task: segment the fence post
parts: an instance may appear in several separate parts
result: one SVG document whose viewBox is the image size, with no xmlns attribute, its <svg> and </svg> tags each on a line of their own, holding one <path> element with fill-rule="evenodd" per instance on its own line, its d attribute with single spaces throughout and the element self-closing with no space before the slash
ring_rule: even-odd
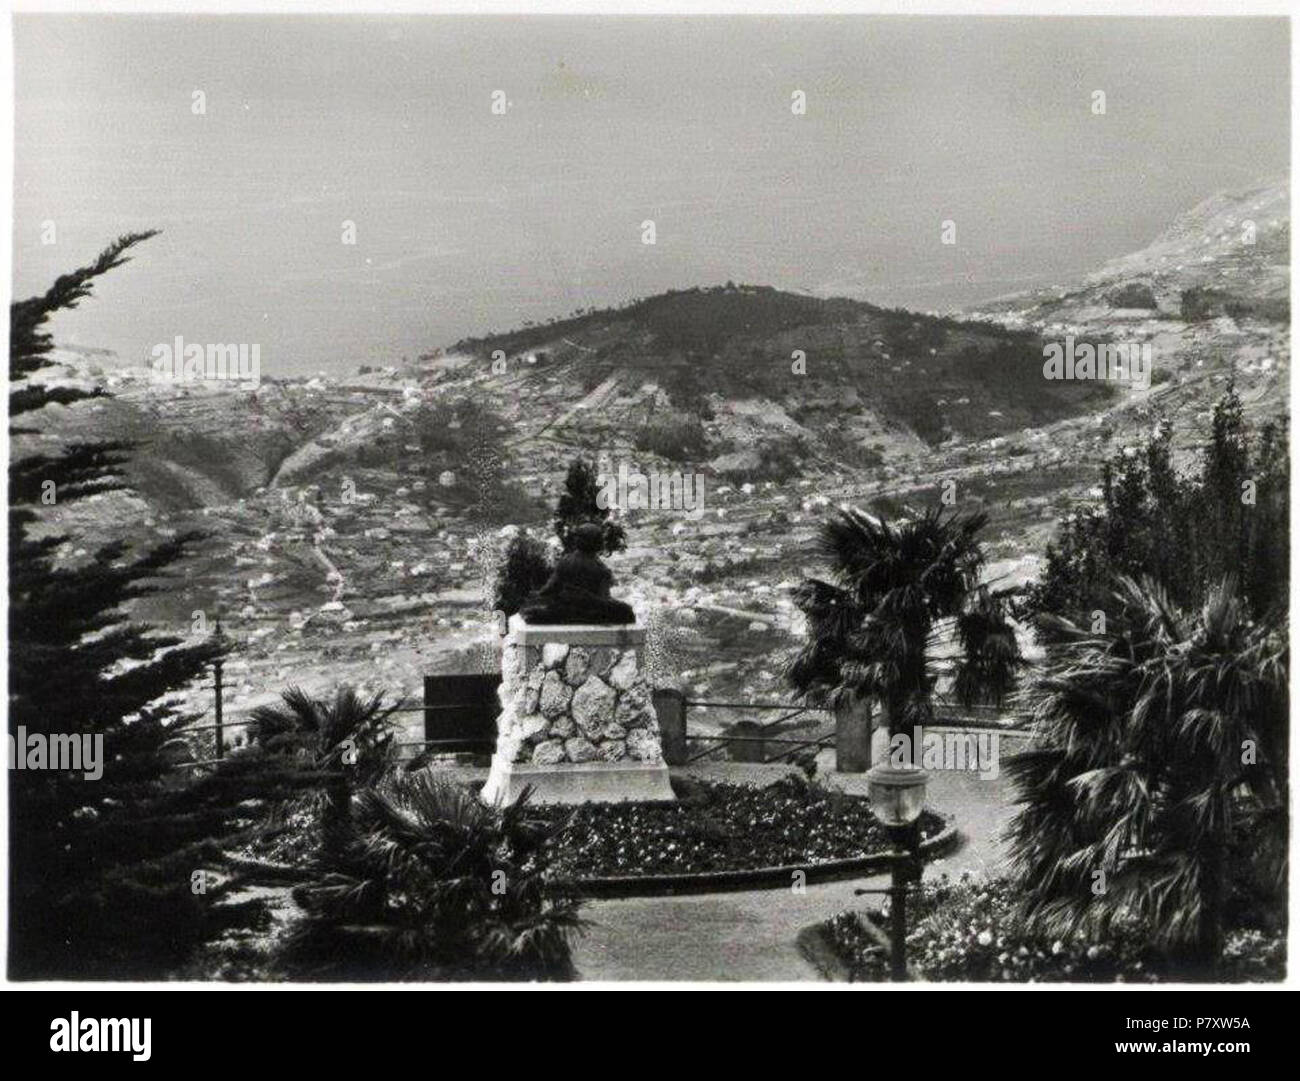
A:
<svg viewBox="0 0 1300 1081">
<path fill-rule="evenodd" d="M 653 689 L 652 701 L 657 717 L 665 762 L 671 766 L 684 765 L 687 761 L 686 738 L 686 700 L 684 692 L 676 688 L 665 687 Z"/>
<path fill-rule="evenodd" d="M 851 702 L 835 707 L 835 727 L 836 771 L 850 773 L 866 772 L 871 766 L 871 722 L 872 704 L 870 698 L 860 698 L 855 696 Z"/>
</svg>

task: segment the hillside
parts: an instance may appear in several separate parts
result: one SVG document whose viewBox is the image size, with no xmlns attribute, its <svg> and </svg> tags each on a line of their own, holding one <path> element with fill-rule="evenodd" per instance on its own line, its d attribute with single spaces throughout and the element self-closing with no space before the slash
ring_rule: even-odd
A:
<svg viewBox="0 0 1300 1081">
<path fill-rule="evenodd" d="M 630 547 L 610 560 L 619 592 L 652 624 L 656 664 L 699 694 L 784 699 L 780 670 L 801 629 L 785 588 L 816 567 L 807 544 L 827 507 L 848 500 L 895 514 L 933 500 L 950 481 L 961 506 L 989 511 L 993 572 L 1011 582 L 1031 577 L 1056 521 L 1095 490 L 1101 465 L 1168 417 L 1187 461 L 1227 380 L 1235 379 L 1253 421 L 1286 416 L 1289 370 L 1289 208 L 1282 185 L 1217 197 L 1184 215 L 1148 247 L 1116 260 L 1070 288 L 1006 297 L 952 319 L 743 285 L 690 289 L 457 343 L 412 365 L 337 379 L 264 380 L 258 388 L 153 386 L 141 371 L 98 353 L 64 351 L 51 373 L 60 379 L 107 384 L 114 399 L 46 409 L 38 443 L 112 436 L 142 444 L 130 476 L 135 490 L 56 509 L 56 522 L 78 537 L 61 556 L 82 559 L 100 536 L 122 532 L 140 543 L 192 527 L 209 534 L 200 554 L 173 590 L 139 602 L 141 616 L 187 634 L 193 611 L 222 609 L 239 649 L 227 668 L 233 717 L 292 683 L 319 688 L 343 678 L 417 696 L 423 674 L 495 665 L 482 585 L 511 527 L 546 524 L 564 468 L 579 454 L 610 466 L 695 473 L 705 478 L 705 514 L 697 519 L 669 511 L 625 510 Z M 1043 343 L 1067 334 L 1083 339 L 1151 342 L 1157 379 L 1144 391 L 1042 379 Z M 1242 220 L 1257 220 L 1253 245 L 1239 243 Z M 468 513 L 485 491 L 492 497 L 487 516 Z"/>
<path fill-rule="evenodd" d="M 1113 325 L 1163 318 L 1194 323 L 1221 316 L 1289 325 L 1290 247 L 1289 180 L 1281 179 L 1235 192 L 1218 193 L 1180 216 L 1146 247 L 1111 261 L 1090 275 L 1075 289 L 1043 289 L 1004 298 L 981 307 L 982 312 L 1012 325 L 1041 326 L 1060 320 L 1086 321 L 1105 318 Z"/>
<path fill-rule="evenodd" d="M 823 299 L 781 292 L 766 286 L 730 285 L 666 293 L 622 308 L 585 313 L 547 325 L 459 342 L 454 349 L 473 358 L 478 373 L 490 372 L 494 357 L 506 366 L 506 381 L 512 390 L 548 386 L 566 403 L 578 392 L 599 394 L 558 419 L 544 409 L 528 416 L 529 431 L 555 436 L 599 412 L 603 435 L 616 440 L 674 413 L 698 415 L 706 421 L 709 451 L 742 451 L 754 462 L 769 443 L 792 442 L 794 456 L 823 466 L 860 465 L 918 452 L 948 440 L 982 438 L 1014 427 L 1040 425 L 1095 406 L 1107 396 L 1097 386 L 1048 384 L 1041 379 L 1041 343 L 1035 334 L 994 324 L 941 318 L 839 298 Z M 717 453 L 708 453 L 713 468 L 727 472 Z"/>
</svg>

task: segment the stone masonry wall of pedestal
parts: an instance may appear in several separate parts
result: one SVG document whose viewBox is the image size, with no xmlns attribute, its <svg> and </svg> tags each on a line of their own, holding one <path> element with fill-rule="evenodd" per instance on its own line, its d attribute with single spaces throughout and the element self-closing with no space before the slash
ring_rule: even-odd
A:
<svg viewBox="0 0 1300 1081">
<path fill-rule="evenodd" d="M 659 763 L 663 761 L 657 719 L 652 705 L 650 685 L 639 670 L 636 648 L 594 647 L 556 643 L 524 646 L 508 638 L 503 649 L 503 680 L 498 692 L 503 711 L 498 720 L 497 752 L 505 761 L 538 765 L 624 761 Z"/>
</svg>

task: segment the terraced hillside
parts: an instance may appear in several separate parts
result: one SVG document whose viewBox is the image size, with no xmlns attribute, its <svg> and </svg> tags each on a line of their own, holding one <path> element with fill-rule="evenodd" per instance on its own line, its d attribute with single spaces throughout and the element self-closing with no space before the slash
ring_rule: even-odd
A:
<svg viewBox="0 0 1300 1081">
<path fill-rule="evenodd" d="M 1071 288 L 1001 299 L 959 319 L 735 285 L 687 290 L 455 344 L 410 364 L 339 379 L 264 381 L 259 388 L 161 387 L 110 355 L 68 351 L 56 359 L 60 378 L 106 385 L 115 398 L 46 410 L 36 442 L 127 437 L 142 445 L 131 474 L 134 490 L 55 509 L 56 523 L 75 535 L 61 557 L 82 560 L 103 535 L 125 535 L 140 543 L 196 526 L 209 536 L 182 582 L 139 604 L 142 617 L 188 633 L 194 611 L 221 608 L 239 649 L 227 669 L 233 718 L 293 681 L 316 689 L 344 679 L 417 695 L 423 674 L 491 667 L 493 634 L 483 592 L 509 531 L 524 525 L 544 530 L 563 472 L 578 454 L 610 467 L 699 474 L 706 485 L 703 514 L 625 508 L 629 548 L 610 559 L 621 593 L 651 625 L 655 663 L 698 695 L 785 698 L 781 669 L 802 631 L 787 588 L 817 566 L 807 544 L 826 509 L 846 500 L 898 515 L 952 491 L 961 505 L 989 510 L 992 572 L 1009 583 L 1030 578 L 1058 519 L 1094 493 L 1101 466 L 1166 418 L 1184 462 L 1190 461 L 1216 398 L 1233 379 L 1254 422 L 1287 414 L 1289 212 L 1283 184 L 1218 197 L 1185 215 L 1149 247 L 1115 261 Z M 1043 380 L 1043 344 L 1064 337 L 1151 343 L 1157 375 L 1149 388 L 1132 389 Z M 704 714 L 713 726 L 735 718 Z"/>
</svg>

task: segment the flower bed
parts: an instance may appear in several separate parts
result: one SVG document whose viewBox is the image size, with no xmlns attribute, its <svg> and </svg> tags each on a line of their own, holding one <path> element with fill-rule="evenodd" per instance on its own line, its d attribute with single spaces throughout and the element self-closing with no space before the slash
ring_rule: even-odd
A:
<svg viewBox="0 0 1300 1081">
<path fill-rule="evenodd" d="M 585 804 L 577 808 L 538 808 L 562 826 L 549 843 L 553 873 L 568 879 L 701 873 L 811 864 L 866 856 L 889 849 L 885 830 L 873 819 L 867 799 L 822 788 L 792 776 L 764 788 L 716 782 L 674 783 L 680 794 L 676 803 Z M 923 841 L 942 832 L 944 821 L 928 811 L 920 820 Z"/>
<path fill-rule="evenodd" d="M 532 815 L 551 821 L 558 831 L 547 843 L 551 876 L 566 880 L 696 874 L 808 865 L 869 856 L 889 849 L 886 833 L 871 814 L 868 799 L 816 786 L 795 775 L 765 787 L 702 781 L 673 781 L 679 798 L 673 803 L 588 803 L 578 807 L 534 806 Z M 319 801 L 309 793 L 281 807 L 239 854 L 250 858 L 299 866 L 309 865 L 317 850 Z M 921 818 L 922 841 L 941 834 L 946 823 L 938 816 L 926 811 Z"/>
<path fill-rule="evenodd" d="M 1135 928 L 1117 930 L 1105 944 L 1028 935 L 1016 914 L 1017 890 L 1005 879 L 949 881 L 946 877 L 923 885 L 919 894 L 908 901 L 907 961 L 921 979 L 933 982 L 1161 982 L 1170 978 L 1164 958 L 1149 945 L 1148 937 Z M 1221 979 L 1225 982 L 1282 980 L 1285 972 L 1285 935 L 1252 929 L 1235 929 L 1227 933 Z M 872 981 L 889 979 L 888 955 L 857 912 L 842 912 L 821 926 L 834 952 L 845 963 L 853 980 Z M 887 908 L 868 914 L 882 928 L 886 926 Z"/>
</svg>

